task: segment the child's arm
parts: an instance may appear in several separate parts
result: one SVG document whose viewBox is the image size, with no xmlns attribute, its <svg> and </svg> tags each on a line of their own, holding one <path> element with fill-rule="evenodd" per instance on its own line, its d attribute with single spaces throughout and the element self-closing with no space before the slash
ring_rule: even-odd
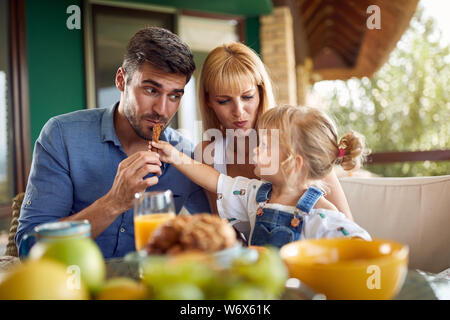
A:
<svg viewBox="0 0 450 320">
<path fill-rule="evenodd" d="M 325 209 L 334 211 L 338 211 L 338 210 L 330 201 L 323 197 L 320 197 L 320 198 L 317 202 L 314 207 L 316 209 L 320 209 L 318 208 Z M 349 220 L 351 220 L 350 218 Z"/>
<path fill-rule="evenodd" d="M 161 161 L 172 164 L 176 168 L 192 181 L 207 190 L 211 192 L 217 193 L 217 185 L 219 177 L 219 172 L 210 166 L 203 164 L 194 160 L 187 155 L 173 147 L 170 143 L 162 141 L 156 142 L 152 140 L 151 146 L 157 149 Z"/>
</svg>

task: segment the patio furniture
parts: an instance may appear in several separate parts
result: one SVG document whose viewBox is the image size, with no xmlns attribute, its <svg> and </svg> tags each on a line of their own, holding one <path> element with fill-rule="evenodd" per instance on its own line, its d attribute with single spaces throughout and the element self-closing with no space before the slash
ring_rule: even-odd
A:
<svg viewBox="0 0 450 320">
<path fill-rule="evenodd" d="M 372 237 L 390 239 L 409 245 L 410 253 L 409 268 L 435 273 L 440 272 L 450 267 L 450 234 L 449 230 L 450 222 L 450 175 L 445 176 L 402 178 L 341 178 L 340 181 L 345 193 L 355 221 L 369 232 Z"/>
</svg>

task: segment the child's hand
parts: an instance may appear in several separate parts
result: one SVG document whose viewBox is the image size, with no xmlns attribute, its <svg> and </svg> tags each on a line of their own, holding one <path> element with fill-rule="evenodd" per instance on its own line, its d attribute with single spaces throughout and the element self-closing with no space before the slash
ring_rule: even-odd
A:
<svg viewBox="0 0 450 320">
<path fill-rule="evenodd" d="M 180 161 L 180 155 L 178 150 L 169 143 L 164 141 L 154 142 L 156 141 L 150 141 L 149 144 L 149 150 L 153 149 L 153 150 L 159 154 L 161 162 L 162 161 L 170 164 L 174 164 Z"/>
</svg>

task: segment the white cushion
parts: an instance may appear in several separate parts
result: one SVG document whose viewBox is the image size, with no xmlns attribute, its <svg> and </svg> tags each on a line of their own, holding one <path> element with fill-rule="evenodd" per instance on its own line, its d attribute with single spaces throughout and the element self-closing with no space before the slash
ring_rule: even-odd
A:
<svg viewBox="0 0 450 320">
<path fill-rule="evenodd" d="M 341 178 L 340 180 L 350 206 L 355 222 L 364 228 L 375 238 L 391 239 L 409 245 L 410 253 L 409 267 L 435 273 L 450 267 L 450 175 L 445 176 L 404 178 Z"/>
</svg>

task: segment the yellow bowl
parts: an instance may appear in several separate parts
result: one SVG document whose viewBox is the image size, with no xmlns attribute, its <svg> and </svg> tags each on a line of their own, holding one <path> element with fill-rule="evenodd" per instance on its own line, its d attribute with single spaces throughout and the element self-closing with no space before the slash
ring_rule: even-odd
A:
<svg viewBox="0 0 450 320">
<path fill-rule="evenodd" d="M 372 241 L 366 241 L 358 239 L 337 238 L 332 239 L 302 240 L 290 243 L 281 248 L 280 254 L 288 268 L 291 277 L 298 278 L 317 292 L 325 294 L 328 299 L 391 299 L 395 297 L 403 284 L 407 273 L 408 258 L 409 250 L 408 246 L 388 240 L 376 239 Z"/>
</svg>

